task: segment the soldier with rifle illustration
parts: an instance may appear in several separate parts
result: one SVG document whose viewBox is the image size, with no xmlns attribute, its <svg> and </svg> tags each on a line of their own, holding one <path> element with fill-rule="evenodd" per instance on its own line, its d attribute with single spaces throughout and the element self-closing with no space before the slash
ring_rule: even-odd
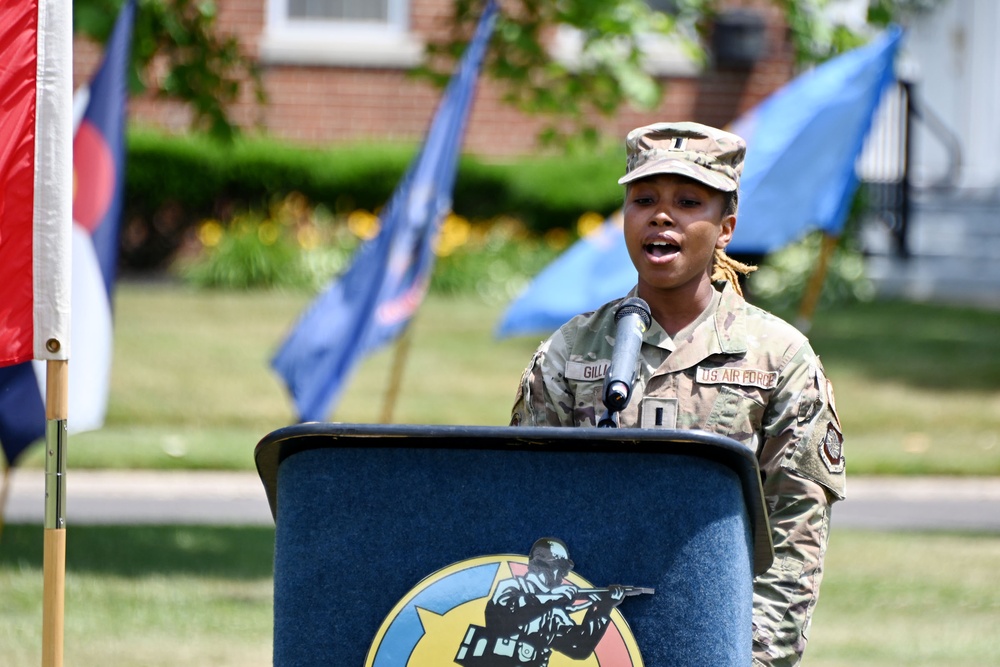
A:
<svg viewBox="0 0 1000 667">
<path fill-rule="evenodd" d="M 614 585 L 603 588 L 582 589 L 563 580 L 574 568 L 565 543 L 555 538 L 541 538 L 532 546 L 526 575 L 513 577 L 500 581 L 485 611 L 485 627 L 471 625 L 454 662 L 467 667 L 546 667 L 554 650 L 576 660 L 589 657 L 602 638 L 610 621 L 610 614 L 626 596 L 654 593 L 652 588 Z M 587 609 L 581 623 L 575 622 L 569 614 Z"/>
</svg>

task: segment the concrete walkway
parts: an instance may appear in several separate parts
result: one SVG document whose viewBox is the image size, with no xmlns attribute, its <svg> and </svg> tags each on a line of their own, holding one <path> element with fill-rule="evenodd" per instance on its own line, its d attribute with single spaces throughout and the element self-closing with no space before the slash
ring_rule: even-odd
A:
<svg viewBox="0 0 1000 667">
<path fill-rule="evenodd" d="M 204 472 L 86 471 L 69 471 L 67 478 L 67 519 L 69 525 L 106 524 L 149 524 L 274 525 L 260 478 L 252 473 Z M 850 477 L 848 490 L 849 499 L 834 506 L 835 526 L 874 529 L 990 531 L 1000 533 L 1000 478 L 898 478 Z M 38 469 L 18 469 L 13 470 L 5 515 L 7 523 L 42 523 L 44 515 L 44 472 Z"/>
<path fill-rule="evenodd" d="M 86 471 L 71 471 L 67 472 L 67 524 L 174 524 L 255 525 L 273 525 L 263 485 L 258 476 L 251 473 L 223 472 Z M 14 469 L 5 515 L 9 523 L 42 523 L 44 519 L 44 471 Z"/>
</svg>

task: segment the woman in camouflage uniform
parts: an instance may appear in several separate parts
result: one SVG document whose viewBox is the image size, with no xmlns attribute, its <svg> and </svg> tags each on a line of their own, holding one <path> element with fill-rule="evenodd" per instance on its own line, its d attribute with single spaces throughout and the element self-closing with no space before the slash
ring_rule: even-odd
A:
<svg viewBox="0 0 1000 667">
<path fill-rule="evenodd" d="M 759 461 L 776 555 L 770 570 L 754 580 L 753 641 L 754 665 L 797 665 L 806 646 L 809 623 L 818 596 L 832 503 L 845 495 L 843 440 L 831 389 L 819 359 L 803 335 L 784 321 L 744 301 L 737 276 L 753 269 L 729 258 L 724 251 L 735 231 L 739 180 L 746 143 L 736 135 L 696 123 L 660 123 L 633 130 L 627 137 L 627 173 L 619 182 L 626 186 L 623 229 L 629 254 L 638 272 L 638 283 L 626 297 L 638 296 L 648 302 L 653 321 L 643 337 L 633 401 L 619 414 L 621 427 L 701 429 L 727 436 L 754 450 Z M 545 426 L 595 426 L 604 411 L 602 385 L 614 349 L 615 315 L 620 299 L 569 321 L 538 348 L 523 376 L 512 414 L 512 425 Z"/>
</svg>

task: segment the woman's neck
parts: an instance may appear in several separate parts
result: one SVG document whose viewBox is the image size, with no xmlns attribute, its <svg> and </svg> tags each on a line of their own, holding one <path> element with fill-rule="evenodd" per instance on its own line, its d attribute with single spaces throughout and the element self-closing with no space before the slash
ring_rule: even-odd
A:
<svg viewBox="0 0 1000 667">
<path fill-rule="evenodd" d="M 711 303 L 716 290 L 707 276 L 705 281 L 670 289 L 658 289 L 640 281 L 638 287 L 638 295 L 648 303 L 652 317 L 671 338 L 697 319 Z"/>
</svg>

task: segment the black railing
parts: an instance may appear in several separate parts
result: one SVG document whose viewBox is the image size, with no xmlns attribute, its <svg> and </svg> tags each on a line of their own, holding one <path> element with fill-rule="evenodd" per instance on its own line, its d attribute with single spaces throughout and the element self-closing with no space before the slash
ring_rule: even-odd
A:
<svg viewBox="0 0 1000 667">
<path fill-rule="evenodd" d="M 907 235 L 910 209 L 910 162 L 912 99 L 910 83 L 901 82 L 886 92 L 878 110 L 874 127 L 867 140 L 858 167 L 861 177 L 860 195 L 865 219 L 878 221 L 887 227 L 891 235 L 894 254 L 901 257 L 908 257 Z"/>
<path fill-rule="evenodd" d="M 911 160 L 915 122 L 919 120 L 930 133 L 930 137 L 940 142 L 946 150 L 949 164 L 942 178 L 933 183 L 921 184 L 921 189 L 951 188 L 958 173 L 961 160 L 961 149 L 954 135 L 935 114 L 918 103 L 912 82 L 899 81 L 885 93 L 878 111 L 876 120 L 857 166 L 861 179 L 860 193 L 864 219 L 877 221 L 887 227 L 892 240 L 891 252 L 901 258 L 909 257 L 908 235 L 914 184 L 912 178 Z"/>
</svg>

